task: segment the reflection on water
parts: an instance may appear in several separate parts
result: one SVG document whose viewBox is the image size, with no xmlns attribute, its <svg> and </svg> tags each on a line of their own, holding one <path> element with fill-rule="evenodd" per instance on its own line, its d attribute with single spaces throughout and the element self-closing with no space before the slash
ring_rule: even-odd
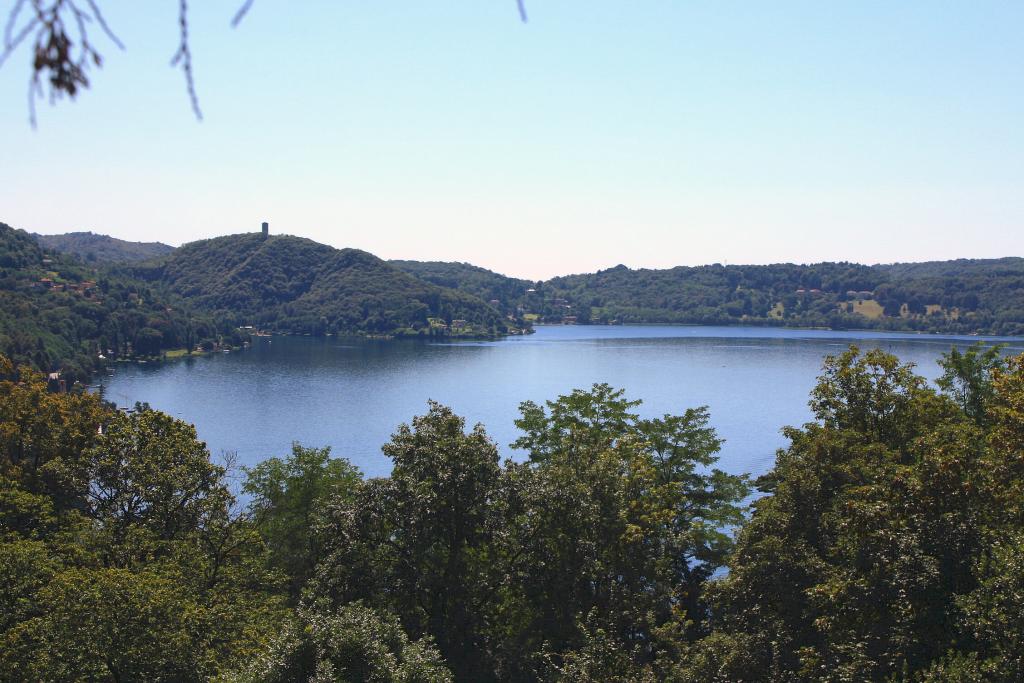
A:
<svg viewBox="0 0 1024 683">
<path fill-rule="evenodd" d="M 140 400 L 193 424 L 213 452 L 234 451 L 242 464 L 253 464 L 266 457 L 287 454 L 292 440 L 313 446 L 331 445 L 335 454 L 350 458 L 369 476 L 386 475 L 391 465 L 379 450 L 397 425 L 424 411 L 428 398 L 450 405 L 470 423 L 482 422 L 506 455 L 515 455 L 507 445 L 518 436 L 513 423 L 521 400 L 542 401 L 601 381 L 627 390 L 629 397 L 643 399 L 642 414 L 657 415 L 703 404 L 709 406 L 713 424 L 726 441 L 719 466 L 729 472 L 761 474 L 772 466 L 775 450 L 784 444 L 779 428 L 808 419 L 807 399 L 824 357 L 855 343 L 864 349 L 881 348 L 917 364 L 920 372 L 931 380 L 939 373 L 935 361 L 954 344 L 971 344 L 976 338 L 730 327 L 539 327 L 537 334 L 492 342 L 353 341 L 349 339 L 257 338 L 247 351 L 142 366 L 122 365 L 102 386 L 106 398 L 123 406 Z M 1024 339 L 1011 339 L 1007 352 L 1024 353 Z"/>
</svg>

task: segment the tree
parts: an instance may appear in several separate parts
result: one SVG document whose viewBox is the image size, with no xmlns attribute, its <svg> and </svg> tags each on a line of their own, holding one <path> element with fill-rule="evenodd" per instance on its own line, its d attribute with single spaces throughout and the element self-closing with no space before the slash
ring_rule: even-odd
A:
<svg viewBox="0 0 1024 683">
<path fill-rule="evenodd" d="M 158 354 L 163 344 L 164 336 L 160 331 L 152 327 L 147 326 L 139 330 L 134 337 L 133 346 L 135 353 L 142 356 L 149 356 Z"/>
<path fill-rule="evenodd" d="M 354 602 L 331 612 L 322 605 L 300 611 L 298 619 L 290 623 L 263 654 L 248 668 L 237 674 L 228 676 L 227 680 L 236 683 L 289 683 L 303 681 L 350 683 L 377 681 L 384 683 L 450 683 L 453 678 L 429 638 L 411 642 L 393 615 L 378 612 Z"/>
<path fill-rule="evenodd" d="M 515 518 L 512 544 L 518 561 L 511 567 L 513 591 L 503 609 L 514 614 L 512 642 L 521 648 L 510 660 L 529 661 L 531 652 L 547 651 L 547 659 L 560 667 L 557 659 L 580 661 L 570 653 L 586 651 L 595 633 L 615 644 L 634 666 L 663 666 L 677 655 L 679 644 L 700 638 L 707 615 L 703 594 L 704 583 L 726 559 L 732 542 L 725 528 L 742 520 L 740 501 L 749 493 L 744 479 L 712 469 L 721 442 L 708 425 L 709 415 L 703 407 L 656 419 L 640 419 L 632 410 L 640 404 L 607 385 L 597 384 L 589 391 L 577 390 L 542 407 L 531 402 L 523 403 L 517 424 L 526 434 L 512 445 L 530 450 L 530 465 L 518 474 L 519 515 Z"/>
<path fill-rule="evenodd" d="M 323 540 L 314 532 L 321 514 L 329 500 L 340 503 L 353 501 L 361 478 L 359 470 L 344 459 L 331 459 L 329 448 L 305 448 L 295 442 L 292 448 L 292 455 L 286 459 L 270 458 L 247 470 L 243 491 L 251 496 L 249 507 L 250 513 L 270 551 L 272 565 L 283 572 L 288 577 L 292 599 L 296 599 L 322 557 Z"/>
<path fill-rule="evenodd" d="M 84 454 L 94 442 L 107 413 L 99 398 L 91 394 L 54 394 L 49 392 L 44 377 L 26 366 L 15 368 L 9 360 L 0 354 L 0 474 L 28 492 L 47 496 L 58 511 L 81 508 L 85 503 L 86 466 Z"/>
<path fill-rule="evenodd" d="M 1006 367 L 1001 353 L 1005 345 L 993 345 L 986 347 L 985 342 L 979 342 L 962 352 L 955 346 L 939 362 L 944 371 L 943 375 L 935 381 L 939 387 L 952 396 L 975 422 L 983 426 L 987 423 L 989 404 L 994 395 L 993 375 Z"/>
<path fill-rule="evenodd" d="M 816 420 L 800 429 L 786 428 L 791 445 L 779 453 L 775 469 L 758 484 L 767 495 L 755 502 L 753 516 L 742 529 L 727 577 L 716 585 L 712 624 L 718 635 L 698 648 L 706 669 L 692 676 L 715 681 L 735 674 L 737 680 L 878 680 L 921 672 L 956 645 L 957 600 L 975 588 L 974 561 L 989 542 L 988 514 L 993 508 L 993 478 L 983 431 L 951 400 L 932 391 L 908 366 L 877 350 L 862 355 L 855 349 L 828 360 L 811 400 Z M 730 649 L 746 651 L 746 671 L 732 670 Z"/>
<path fill-rule="evenodd" d="M 445 407 L 431 401 L 427 415 L 414 418 L 411 425 L 401 425 L 383 450 L 395 463 L 389 480 L 367 482 L 352 500 L 333 500 L 331 515 L 322 534 L 332 543 L 312 592 L 338 606 L 360 598 L 374 607 L 394 611 L 412 638 L 432 637 L 459 680 L 484 680 L 488 677 L 483 629 L 484 606 L 492 583 L 489 549 L 497 525 L 494 501 L 498 498 L 502 475 L 497 450 L 480 425 L 466 433 L 464 420 Z"/>
<path fill-rule="evenodd" d="M 15 369 L 0 356 L 0 431 L 7 447 L 0 464 L 0 680 L 206 680 L 254 653 L 277 628 L 283 617 L 279 585 L 266 569 L 262 543 L 247 519 L 232 512 L 233 499 L 226 486 L 224 469 L 212 464 L 193 427 L 140 405 L 131 416 L 112 410 L 93 395 L 49 394 L 41 377 L 26 368 Z"/>
<path fill-rule="evenodd" d="M 97 522 L 104 533 L 109 535 L 112 548 L 124 548 L 129 535 L 141 540 L 140 533 L 156 543 L 178 540 L 194 532 L 225 509 L 231 497 L 223 481 L 224 469 L 211 463 L 204 444 L 197 439 L 194 427 L 158 411 L 144 409 L 128 414 L 114 412 L 109 417 L 103 433 L 95 446 L 87 452 L 87 475 L 89 479 L 86 514 Z"/>
<path fill-rule="evenodd" d="M 38 615 L 19 624 L 6 634 L 3 679 L 8 680 L 101 680 L 204 681 L 214 671 L 213 662 L 204 661 L 205 647 L 196 628 L 199 617 L 199 605 L 171 580 L 153 573 L 101 568 L 97 569 L 70 569 L 55 576 L 38 595 Z"/>
</svg>

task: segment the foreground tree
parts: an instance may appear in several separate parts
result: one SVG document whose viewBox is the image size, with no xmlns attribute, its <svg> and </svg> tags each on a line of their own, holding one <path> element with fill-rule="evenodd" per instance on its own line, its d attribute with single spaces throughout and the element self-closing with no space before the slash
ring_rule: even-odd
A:
<svg viewBox="0 0 1024 683">
<path fill-rule="evenodd" d="M 480 425 L 466 434 L 464 420 L 445 407 L 431 402 L 428 413 L 399 428 L 383 451 L 395 462 L 390 479 L 368 481 L 352 500 L 334 499 L 329 519 L 321 533 L 332 545 L 318 572 L 313 592 L 334 607 L 362 599 L 376 608 L 397 613 L 405 630 L 415 639 L 431 636 L 459 680 L 485 680 L 489 676 L 483 627 L 492 575 L 501 569 L 490 560 L 495 531 L 500 527 L 500 509 L 493 505 L 500 498 L 501 472 L 497 450 Z"/>
<path fill-rule="evenodd" d="M 265 653 L 241 673 L 227 676 L 227 680 L 239 683 L 360 683 L 371 681 L 386 683 L 450 683 L 452 677 L 440 655 L 428 639 L 411 642 L 394 616 L 377 612 L 355 602 L 332 611 L 321 605 L 299 611 L 298 620 L 290 622 Z"/>
<path fill-rule="evenodd" d="M 130 416 L 108 409 L 94 395 L 48 394 L 40 377 L 24 369 L 14 370 L 0 357 L 9 379 L 0 382 L 0 431 L 8 447 L 0 456 L 0 607 L 0 680 L 109 680 L 206 681 L 257 651 L 284 618 L 277 579 L 266 570 L 262 542 L 247 520 L 234 514 L 223 468 L 214 466 L 192 427 L 156 411 L 142 410 Z"/>
<path fill-rule="evenodd" d="M 990 404 L 995 394 L 994 377 L 1006 369 L 1006 362 L 1001 353 L 1005 345 L 991 345 L 986 347 L 982 341 L 961 352 L 956 346 L 939 362 L 944 371 L 937 381 L 938 386 L 955 400 L 969 417 L 982 426 L 988 425 Z"/>
<path fill-rule="evenodd" d="M 291 597 L 296 599 L 322 557 L 323 540 L 319 538 L 315 530 L 328 501 L 351 501 L 361 480 L 360 471 L 344 459 L 330 457 L 330 449 L 305 448 L 295 443 L 290 458 L 270 458 L 247 470 L 243 491 L 252 497 L 249 506 L 252 517 L 269 549 L 272 565 L 288 577 Z"/>
<path fill-rule="evenodd" d="M 726 578 L 717 586 L 713 625 L 718 633 L 702 645 L 684 673 L 686 677 L 725 681 L 796 680 L 879 680 L 921 672 L 959 645 L 960 601 L 978 587 L 977 565 L 999 525 L 995 494 L 1005 486 L 995 473 L 984 430 L 955 401 L 932 390 L 908 366 L 877 350 L 861 355 L 856 349 L 829 359 L 810 402 L 817 421 L 785 432 L 792 445 L 779 453 L 776 468 L 758 483 L 768 495 L 756 502 L 751 520 L 744 526 Z"/>
<path fill-rule="evenodd" d="M 334 609 L 357 600 L 398 615 L 410 637 L 433 637 L 458 681 L 527 680 L 565 675 L 598 654 L 587 644 L 602 638 L 628 670 L 653 675 L 653 667 L 678 655 L 678 643 L 699 638 L 706 614 L 701 588 L 726 557 L 731 541 L 723 527 L 741 521 L 740 502 L 748 491 L 743 479 L 710 469 L 720 444 L 703 409 L 646 421 L 631 412 L 637 404 L 604 384 L 551 402 L 547 409 L 524 403 L 520 447 L 530 451 L 530 462 L 500 466 L 496 448 L 479 426 L 467 433 L 463 420 L 441 405 L 431 404 L 429 413 L 400 428 L 384 450 L 395 461 L 391 478 L 363 483 L 354 499 L 336 501 L 320 534 L 331 546 L 315 577 L 308 597 Z"/>
<path fill-rule="evenodd" d="M 541 670 L 552 676 L 594 655 L 593 643 L 604 642 L 637 671 L 656 672 L 678 656 L 680 646 L 703 635 L 706 610 L 702 589 L 711 575 L 724 563 L 732 544 L 727 528 L 742 521 L 740 503 L 748 492 L 745 480 L 712 468 L 721 442 L 709 426 L 707 409 L 690 409 L 681 415 L 643 420 L 633 411 L 641 402 L 625 400 L 623 391 L 601 384 L 547 403 L 546 407 L 524 402 L 517 424 L 525 435 L 513 445 L 529 451 L 530 463 L 517 477 L 518 507 L 511 544 L 515 551 L 505 612 L 515 615 L 507 638 L 510 667 L 542 660 Z"/>
</svg>

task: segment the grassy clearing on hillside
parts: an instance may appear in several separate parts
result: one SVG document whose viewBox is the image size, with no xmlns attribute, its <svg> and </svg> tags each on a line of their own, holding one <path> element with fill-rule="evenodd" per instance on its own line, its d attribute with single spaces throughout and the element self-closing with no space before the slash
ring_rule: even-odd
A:
<svg viewBox="0 0 1024 683">
<path fill-rule="evenodd" d="M 884 313 L 884 309 L 881 304 L 875 300 L 871 299 L 861 300 L 853 301 L 853 312 L 870 319 L 879 319 L 883 317 Z"/>
</svg>

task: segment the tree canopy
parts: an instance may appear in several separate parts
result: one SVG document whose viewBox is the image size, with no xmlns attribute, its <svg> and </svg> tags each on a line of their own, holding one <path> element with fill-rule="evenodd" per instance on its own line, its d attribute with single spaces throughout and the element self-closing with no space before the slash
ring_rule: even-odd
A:
<svg viewBox="0 0 1024 683">
<path fill-rule="evenodd" d="M 300 446 L 244 472 L 241 504 L 191 426 L 142 405 L 129 413 L 113 410 L 94 395 L 49 392 L 41 374 L 0 359 L 0 680 L 309 681 L 823 681 L 1020 681 L 1024 626 L 1024 359 L 974 347 L 947 355 L 938 388 L 890 354 L 853 349 L 827 360 L 810 398 L 813 420 L 784 430 L 789 442 L 752 497 L 748 479 L 715 469 L 720 440 L 704 407 L 653 418 L 621 390 L 602 384 L 519 409 L 521 461 L 503 461 L 487 432 L 437 402 L 397 430 L 383 449 L 394 465 L 390 477 L 369 479 L 328 450 Z"/>
</svg>

